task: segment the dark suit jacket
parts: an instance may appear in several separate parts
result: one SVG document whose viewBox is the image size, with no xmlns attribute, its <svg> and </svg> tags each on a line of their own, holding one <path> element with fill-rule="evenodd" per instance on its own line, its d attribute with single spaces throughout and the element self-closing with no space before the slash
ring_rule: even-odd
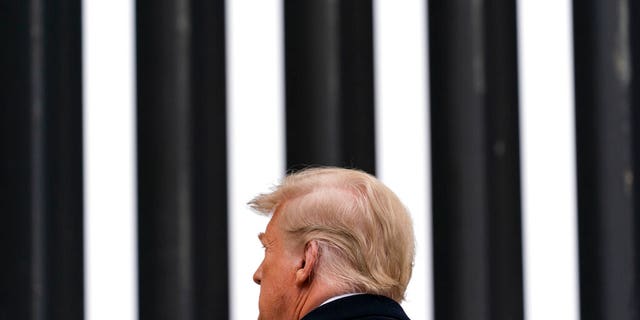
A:
<svg viewBox="0 0 640 320">
<path fill-rule="evenodd" d="M 365 320 L 409 320 L 409 319 L 399 304 L 393 300 L 386 297 L 368 294 L 350 296 L 332 301 L 316 308 L 303 317 L 302 320 L 354 320 L 358 319 Z"/>
</svg>

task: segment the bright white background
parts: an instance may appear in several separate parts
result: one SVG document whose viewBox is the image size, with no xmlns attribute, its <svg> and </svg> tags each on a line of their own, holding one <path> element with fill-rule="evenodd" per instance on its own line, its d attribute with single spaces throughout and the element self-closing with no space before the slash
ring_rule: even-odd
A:
<svg viewBox="0 0 640 320">
<path fill-rule="evenodd" d="M 87 319 L 137 319 L 137 268 L 135 162 L 135 131 L 134 2 L 130 0 L 118 0 L 102 1 L 83 1 L 83 26 L 84 128 L 85 244 L 85 303 Z"/>
<path fill-rule="evenodd" d="M 518 4 L 518 14 L 520 74 L 521 138 L 526 319 L 578 319 L 573 104 L 570 0 L 521 0 Z M 88 319 L 137 319 L 135 165 L 135 119 L 134 2 L 130 0 L 84 0 L 83 5 L 85 184 L 85 231 L 86 309 Z M 252 282 L 252 274 L 264 254 L 255 236 L 264 229 L 268 219 L 251 212 L 245 205 L 256 194 L 267 191 L 282 176 L 284 169 L 284 124 L 282 7 L 280 0 L 227 0 L 227 15 L 229 191 L 231 319 L 256 319 L 259 287 Z M 395 191 L 412 212 L 417 236 L 417 253 L 414 274 L 403 305 L 413 319 L 432 319 L 430 189 L 426 9 L 424 0 L 374 0 L 376 115 L 378 176 Z"/>
<path fill-rule="evenodd" d="M 560 319 L 577 320 L 579 315 L 578 292 L 576 182 L 573 95 L 573 68 L 571 0 L 523 0 L 518 2 L 520 106 L 521 155 L 522 159 L 523 225 L 524 268 L 525 276 L 525 319 Z"/>
</svg>

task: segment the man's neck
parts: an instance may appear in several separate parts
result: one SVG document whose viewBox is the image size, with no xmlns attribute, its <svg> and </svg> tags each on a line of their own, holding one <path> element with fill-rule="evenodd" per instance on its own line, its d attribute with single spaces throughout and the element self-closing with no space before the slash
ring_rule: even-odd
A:
<svg viewBox="0 0 640 320">
<path fill-rule="evenodd" d="M 299 313 L 299 319 L 302 319 L 305 315 L 321 305 L 328 302 L 327 301 L 345 294 L 350 294 L 343 291 L 324 284 L 312 284 L 308 292 L 307 296 L 301 309 Z"/>
</svg>

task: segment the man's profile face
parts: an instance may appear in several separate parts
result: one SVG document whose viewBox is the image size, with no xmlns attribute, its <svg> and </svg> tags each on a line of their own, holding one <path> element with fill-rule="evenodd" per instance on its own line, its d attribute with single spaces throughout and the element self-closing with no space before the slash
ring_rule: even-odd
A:
<svg viewBox="0 0 640 320">
<path fill-rule="evenodd" d="M 266 229 L 265 233 L 260 233 L 259 238 L 265 250 L 265 255 L 262 262 L 254 274 L 253 278 L 256 283 L 260 285 L 259 310 L 259 320 L 285 319 L 291 319 L 295 318 L 297 299 L 299 291 L 295 283 L 296 265 L 300 260 L 300 256 L 295 255 L 285 245 L 285 234 L 277 224 L 277 218 L 275 213 Z"/>
</svg>

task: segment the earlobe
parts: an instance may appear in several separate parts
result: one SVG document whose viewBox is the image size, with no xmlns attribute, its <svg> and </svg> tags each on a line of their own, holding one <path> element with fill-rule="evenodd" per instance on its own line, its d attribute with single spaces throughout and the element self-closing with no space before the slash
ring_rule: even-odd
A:
<svg viewBox="0 0 640 320">
<path fill-rule="evenodd" d="M 313 273 L 315 270 L 318 258 L 318 245 L 316 241 L 312 240 L 305 245 L 304 253 L 303 258 L 296 273 L 296 282 L 299 286 L 303 286 L 311 282 Z"/>
</svg>

